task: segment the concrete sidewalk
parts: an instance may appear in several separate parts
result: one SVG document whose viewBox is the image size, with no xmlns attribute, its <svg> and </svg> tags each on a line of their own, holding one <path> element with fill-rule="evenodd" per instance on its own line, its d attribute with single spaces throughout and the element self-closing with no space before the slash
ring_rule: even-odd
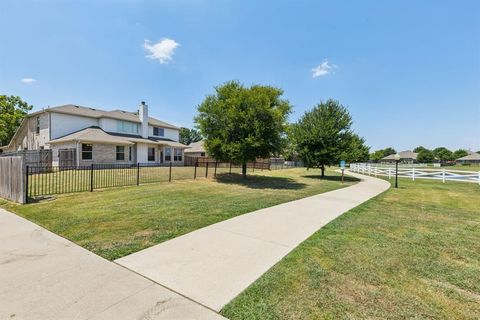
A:
<svg viewBox="0 0 480 320">
<path fill-rule="evenodd" d="M 52 319 L 116 319 L 225 319 L 216 313 L 145 278 L 112 262 L 106 260 L 24 219 L 4 210 L 0 209 L 0 319 L 30 319 L 35 320 Z"/>
<path fill-rule="evenodd" d="M 260 210 L 209 226 L 119 259 L 116 262 L 200 303 L 218 311 L 303 241 L 319 229 L 343 213 L 390 188 L 390 183 L 381 179 L 350 173 L 349 174 L 363 180 L 358 184 L 345 188 Z"/>
</svg>

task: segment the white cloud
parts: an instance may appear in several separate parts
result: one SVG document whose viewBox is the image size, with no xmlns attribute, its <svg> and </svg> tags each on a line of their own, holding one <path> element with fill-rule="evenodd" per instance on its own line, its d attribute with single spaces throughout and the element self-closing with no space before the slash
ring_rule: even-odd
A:
<svg viewBox="0 0 480 320">
<path fill-rule="evenodd" d="M 37 81 L 36 79 L 30 78 L 24 78 L 20 80 L 22 83 L 28 84 L 31 84 Z"/>
<path fill-rule="evenodd" d="M 325 59 L 321 64 L 311 70 L 312 72 L 312 77 L 314 78 L 326 75 L 332 73 L 337 66 L 333 64 L 329 63 L 327 59 Z"/>
<path fill-rule="evenodd" d="M 162 38 L 158 43 L 151 44 L 150 40 L 145 40 L 144 47 L 149 53 L 146 57 L 157 60 L 162 64 L 168 64 L 172 59 L 175 49 L 180 45 L 175 40 L 166 38 Z"/>
</svg>

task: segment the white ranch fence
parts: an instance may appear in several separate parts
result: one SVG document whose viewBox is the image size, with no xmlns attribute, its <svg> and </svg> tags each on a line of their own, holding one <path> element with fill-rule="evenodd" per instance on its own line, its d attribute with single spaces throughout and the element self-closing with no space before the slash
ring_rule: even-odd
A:
<svg viewBox="0 0 480 320">
<path fill-rule="evenodd" d="M 440 168 L 436 169 L 428 169 L 412 167 L 408 168 L 404 167 L 398 167 L 398 176 L 403 177 L 410 178 L 414 181 L 417 179 L 429 179 L 440 180 L 444 183 L 447 181 L 471 182 L 480 184 L 480 172 L 457 170 L 444 169 Z M 356 164 L 350 164 L 350 171 L 358 173 L 376 176 L 384 176 L 390 179 L 395 177 L 395 167 L 382 167 L 375 164 L 358 163 Z"/>
</svg>

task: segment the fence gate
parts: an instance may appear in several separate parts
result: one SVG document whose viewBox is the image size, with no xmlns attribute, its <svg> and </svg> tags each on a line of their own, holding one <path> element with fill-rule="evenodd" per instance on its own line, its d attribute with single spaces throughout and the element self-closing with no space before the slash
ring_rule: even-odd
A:
<svg viewBox="0 0 480 320">
<path fill-rule="evenodd" d="M 69 148 L 67 149 L 60 149 L 58 150 L 59 154 L 59 166 L 62 167 L 68 167 L 75 166 L 76 164 L 76 149 L 74 148 Z"/>
<path fill-rule="evenodd" d="M 25 203 L 26 199 L 25 194 L 24 178 L 25 174 L 24 169 L 24 158 L 20 156 L 15 156 L 13 157 L 0 157 L 0 197 L 1 197 L 20 203 Z"/>
</svg>

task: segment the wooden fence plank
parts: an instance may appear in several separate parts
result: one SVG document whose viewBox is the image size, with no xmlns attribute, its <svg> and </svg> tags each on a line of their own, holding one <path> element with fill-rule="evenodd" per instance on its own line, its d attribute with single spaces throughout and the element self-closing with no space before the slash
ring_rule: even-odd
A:
<svg viewBox="0 0 480 320">
<path fill-rule="evenodd" d="M 15 156 L 11 157 L 0 157 L 0 197 L 13 201 L 20 203 L 25 203 L 26 199 L 25 192 L 24 177 L 25 175 L 24 158 L 20 156 Z"/>
</svg>

